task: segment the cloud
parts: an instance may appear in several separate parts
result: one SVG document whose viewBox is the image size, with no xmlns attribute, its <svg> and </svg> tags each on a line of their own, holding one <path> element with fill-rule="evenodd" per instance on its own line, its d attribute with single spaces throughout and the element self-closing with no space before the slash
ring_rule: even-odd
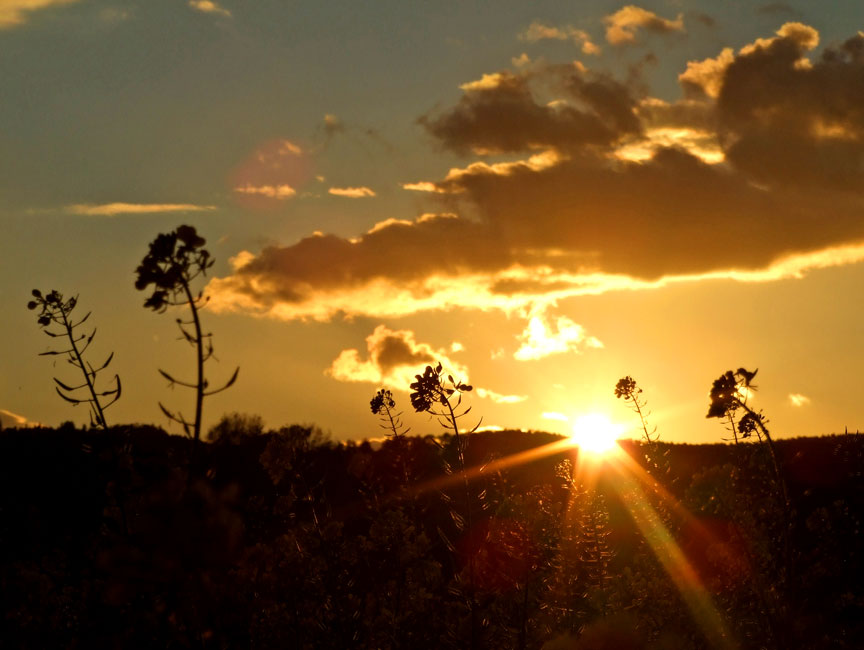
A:
<svg viewBox="0 0 864 650">
<path fill-rule="evenodd" d="M 401 187 L 406 190 L 413 191 L 435 193 L 442 193 L 445 191 L 437 187 L 435 183 L 426 181 L 422 181 L 418 182 L 401 184 Z"/>
<path fill-rule="evenodd" d="M 416 380 L 416 375 L 421 374 L 427 365 L 442 364 L 446 374 L 451 374 L 458 381 L 469 382 L 468 369 L 450 358 L 447 351 L 416 340 L 414 332 L 407 330 L 392 330 L 380 324 L 366 339 L 366 359 L 362 358 L 360 350 L 354 349 L 343 350 L 324 373 L 339 381 L 368 383 L 408 392 L 410 384 Z M 475 387 L 474 392 L 478 397 L 502 404 L 515 404 L 526 400 L 527 396 L 501 394 L 481 387 Z"/>
<path fill-rule="evenodd" d="M 231 17 L 231 12 L 211 0 L 188 0 L 188 6 L 200 12 L 220 15 L 228 17 Z"/>
<path fill-rule="evenodd" d="M 634 113 L 636 101 L 627 87 L 607 76 L 588 72 L 582 65 L 547 65 L 516 73 L 505 71 L 483 75 L 481 79 L 461 85 L 464 93 L 457 106 L 440 114 L 423 116 L 418 121 L 447 148 L 461 154 L 472 152 L 482 154 L 519 152 L 534 149 L 578 150 L 586 147 L 607 145 L 626 135 L 638 132 L 639 124 Z M 557 101 L 543 101 L 534 86 L 542 88 L 552 86 L 561 94 Z"/>
<path fill-rule="evenodd" d="M 366 338 L 367 358 L 363 359 L 358 349 L 347 349 L 342 351 L 325 373 L 339 381 L 371 383 L 405 391 L 414 380 L 416 374 L 422 374 L 424 367 L 440 362 L 452 373 L 459 374 L 464 379 L 467 375 L 467 369 L 449 358 L 445 350 L 437 350 L 428 344 L 416 341 L 414 333 L 408 330 L 391 330 L 384 325 L 380 325 Z"/>
<path fill-rule="evenodd" d="M 17 27 L 25 23 L 29 18 L 31 13 L 57 6 L 74 3 L 79 0 L 2 0 L 0 3 L 0 30 Z"/>
<path fill-rule="evenodd" d="M 800 407 L 804 406 L 809 405 L 811 401 L 810 398 L 802 394 L 797 393 L 793 393 L 788 395 L 789 400 L 792 405 L 796 407 Z"/>
<path fill-rule="evenodd" d="M 535 42 L 541 40 L 570 40 L 580 46 L 583 53 L 587 55 L 596 55 L 600 54 L 601 50 L 597 45 L 593 43 L 589 34 L 583 30 L 578 29 L 568 25 L 562 28 L 545 25 L 539 21 L 535 21 L 523 32 L 519 34 L 518 38 L 523 41 L 530 42 Z"/>
<path fill-rule="evenodd" d="M 784 2 L 771 2 L 760 6 L 755 9 L 756 14 L 769 16 L 786 15 L 796 17 L 801 17 L 801 12 Z"/>
<path fill-rule="evenodd" d="M 265 211 L 275 209 L 279 202 L 296 196 L 304 185 L 317 177 L 313 168 L 313 160 L 306 149 L 296 142 L 283 138 L 278 138 L 263 142 L 253 149 L 230 173 L 228 179 L 229 187 L 238 203 L 247 209 Z"/>
<path fill-rule="evenodd" d="M 524 402 L 528 399 L 528 396 L 522 395 L 503 395 L 487 389 L 481 388 L 477 388 L 475 391 L 478 397 L 489 399 L 495 403 L 504 404 L 512 404 Z"/>
<path fill-rule="evenodd" d="M 774 35 L 743 47 L 715 73 L 716 97 L 704 92 L 671 103 L 635 94 L 627 85 L 577 66 L 544 64 L 519 72 L 497 72 L 465 85 L 459 102 L 423 119 L 427 128 L 448 150 L 508 152 L 504 161 L 474 161 L 444 173 L 442 179 L 411 184 L 448 211 L 413 219 L 387 219 L 357 237 L 322 234 L 244 254 L 245 265 L 209 284 L 213 308 L 290 320 L 363 316 L 386 319 L 426 311 L 461 309 L 496 310 L 529 318 L 563 299 L 612 291 L 637 290 L 723 278 L 750 283 L 800 277 L 810 270 L 864 261 L 862 134 L 864 130 L 864 36 L 855 36 L 805 66 L 801 61 L 819 39 L 814 29 L 798 24 L 786 24 Z M 544 92 L 571 102 L 573 114 L 565 117 Z M 546 338 L 562 336 L 562 327 L 548 321 Z M 741 153 L 742 146 L 757 153 L 758 166 Z"/>
<path fill-rule="evenodd" d="M 333 114 L 325 114 L 323 121 L 323 125 L 324 131 L 328 138 L 345 131 L 345 126 L 339 117 Z"/>
<path fill-rule="evenodd" d="M 554 412 L 543 412 L 541 416 L 544 419 L 563 422 L 568 422 L 569 418 L 565 415 L 560 413 Z"/>
<path fill-rule="evenodd" d="M 613 45 L 623 45 L 637 42 L 637 31 L 642 30 L 657 33 L 684 32 L 683 14 L 679 13 L 675 20 L 664 19 L 653 12 L 633 5 L 628 5 L 603 19 L 606 26 L 606 40 Z"/>
<path fill-rule="evenodd" d="M 40 426 L 40 424 L 29 420 L 25 417 L 4 409 L 0 409 L 0 429 L 15 428 L 27 428 Z"/>
<path fill-rule="evenodd" d="M 250 183 L 240 187 L 235 187 L 234 191 L 242 194 L 253 195 L 258 195 L 273 199 L 281 200 L 285 200 L 296 196 L 297 191 L 288 184 L 274 185 L 270 185 L 252 186 Z"/>
<path fill-rule="evenodd" d="M 715 78 L 712 87 L 705 87 L 707 94 L 716 94 L 716 111 L 718 127 L 726 158 L 737 170 L 748 175 L 753 182 L 779 190 L 782 186 L 797 193 L 804 189 L 833 192 L 825 199 L 830 200 L 841 192 L 861 194 L 864 189 L 864 38 L 861 32 L 838 46 L 825 48 L 818 60 L 812 61 L 806 56 L 820 43 L 816 29 L 800 23 L 791 22 L 783 25 L 773 37 L 760 39 L 740 49 L 733 60 L 725 63 L 719 81 Z"/>
<path fill-rule="evenodd" d="M 679 82 L 690 95 L 700 92 L 715 99 L 720 93 L 726 71 L 734 59 L 734 49 L 726 47 L 716 58 L 708 58 L 704 60 L 688 62 L 685 71 L 678 76 Z"/>
<path fill-rule="evenodd" d="M 210 211 L 215 210 L 217 206 L 209 206 L 190 204 L 140 204 L 116 202 L 107 204 L 78 204 L 67 206 L 66 211 L 72 214 L 90 216 L 114 216 L 120 214 L 149 214 L 175 212 L 187 212 Z"/>
<path fill-rule="evenodd" d="M 570 352 L 579 352 L 586 348 L 602 348 L 603 344 L 597 338 L 587 336 L 583 327 L 564 316 L 558 317 L 553 325 L 544 314 L 532 316 L 523 332 L 517 339 L 522 343 L 520 347 L 513 355 L 518 361 L 537 360 L 550 356 Z"/>
<path fill-rule="evenodd" d="M 346 187 L 344 188 L 332 187 L 328 189 L 328 194 L 350 198 L 356 198 L 373 197 L 377 195 L 373 190 L 367 187 Z"/>
</svg>

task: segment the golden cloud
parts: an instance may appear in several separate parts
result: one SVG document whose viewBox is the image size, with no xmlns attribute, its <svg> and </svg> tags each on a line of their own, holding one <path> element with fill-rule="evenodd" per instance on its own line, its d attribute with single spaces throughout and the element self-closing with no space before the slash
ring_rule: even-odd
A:
<svg viewBox="0 0 864 650">
<path fill-rule="evenodd" d="M 519 34 L 519 39 L 523 41 L 534 42 L 541 40 L 570 40 L 580 45 L 582 52 L 587 55 L 596 55 L 600 54 L 601 50 L 597 45 L 593 43 L 589 34 L 583 30 L 578 29 L 569 25 L 562 28 L 545 25 L 539 21 L 535 21 L 523 32 Z"/>
<path fill-rule="evenodd" d="M 401 184 L 401 187 L 406 190 L 413 191 L 435 193 L 441 193 L 444 191 L 437 187 L 435 183 L 426 181 L 420 181 L 422 182 L 406 183 Z"/>
<path fill-rule="evenodd" d="M 188 6 L 200 12 L 222 15 L 227 17 L 231 17 L 231 12 L 211 0 L 188 0 Z"/>
<path fill-rule="evenodd" d="M 462 85 L 464 95 L 456 106 L 439 114 L 422 116 L 418 121 L 446 147 L 458 153 L 496 154 L 542 149 L 573 152 L 590 147 L 605 146 L 639 130 L 639 122 L 636 116 L 637 100 L 626 86 L 606 76 L 592 73 L 582 65 L 541 65 L 515 73 L 506 71 L 483 75 L 480 80 Z M 542 98 L 542 92 L 550 86 L 561 94 L 553 101 Z"/>
<path fill-rule="evenodd" d="M 675 20 L 664 19 L 653 12 L 633 5 L 628 5 L 603 19 L 606 26 L 606 40 L 613 45 L 619 45 L 637 42 L 637 31 L 642 30 L 657 33 L 684 32 L 683 14 L 679 13 Z"/>
<path fill-rule="evenodd" d="M 360 350 L 354 349 L 343 350 L 324 373 L 339 381 L 368 383 L 407 392 L 418 374 L 422 374 L 425 366 L 439 363 L 459 381 L 469 381 L 468 368 L 450 358 L 447 351 L 416 340 L 415 334 L 409 330 L 392 330 L 380 324 L 366 339 L 366 359 L 362 358 Z M 478 386 L 475 390 L 477 397 L 501 404 L 513 404 L 525 401 L 527 396 L 502 394 Z"/>
<path fill-rule="evenodd" d="M 705 93 L 673 103 L 633 95 L 627 86 L 578 67 L 546 65 L 518 73 L 500 73 L 465 91 L 457 105 L 421 122 L 447 147 L 456 151 L 488 150 L 521 153 L 520 159 L 492 162 L 476 161 L 448 171 L 441 180 L 416 183 L 453 213 L 384 221 L 351 239 L 323 233 L 294 243 L 241 254 L 244 264 L 229 275 L 210 282 L 213 308 L 287 319 L 330 319 L 341 316 L 398 317 L 431 310 L 474 309 L 536 315 L 539 308 L 570 297 L 611 291 L 640 290 L 716 278 L 751 282 L 800 277 L 810 270 L 864 260 L 864 160 L 864 36 L 858 35 L 825 53 L 807 69 L 795 64 L 818 38 L 805 25 L 786 26 L 758 47 L 742 48 L 714 77 L 717 99 Z M 542 336 L 523 333 L 526 357 L 583 340 L 576 323 L 547 321 L 532 325 Z M 562 118 L 534 86 L 542 82 L 561 91 L 581 117 Z M 574 123 L 595 124 L 601 135 L 575 135 Z M 742 148 L 757 152 L 759 166 L 742 154 Z"/>
<path fill-rule="evenodd" d="M 527 400 L 529 396 L 521 395 L 505 395 L 481 387 L 476 389 L 475 391 L 478 397 L 482 398 L 489 399 L 495 403 L 502 404 L 514 404 L 521 403 Z"/>
<path fill-rule="evenodd" d="M 18 26 L 25 23 L 31 13 L 40 10 L 47 9 L 53 6 L 59 6 L 76 2 L 79 0 L 3 0 L 0 4 L 0 29 L 10 28 Z"/>
<path fill-rule="evenodd" d="M 524 361 L 541 359 L 549 356 L 571 352 L 579 352 L 586 348 L 602 348 L 603 344 L 596 338 L 587 336 L 583 327 L 564 316 L 558 317 L 554 324 L 550 323 L 547 314 L 536 314 L 531 316 L 525 330 L 518 338 L 521 343 L 520 347 L 513 355 L 516 360 Z"/>
<path fill-rule="evenodd" d="M 38 422 L 31 421 L 26 417 L 4 409 L 0 409 L 0 430 L 11 428 L 29 428 L 41 426 Z"/>
<path fill-rule="evenodd" d="M 344 188 L 332 187 L 328 189 L 328 194 L 349 198 L 356 198 L 373 197 L 377 195 L 373 190 L 367 187 L 346 187 Z"/>
<path fill-rule="evenodd" d="M 90 216 L 112 216 L 120 214 L 145 214 L 175 212 L 187 212 L 210 211 L 215 210 L 217 206 L 207 206 L 191 204 L 141 204 L 116 202 L 107 204 L 78 204 L 67 206 L 66 211 L 72 214 Z"/>
<path fill-rule="evenodd" d="M 297 191 L 288 184 L 274 185 L 268 185 L 254 186 L 249 184 L 239 187 L 235 187 L 234 191 L 242 194 L 263 196 L 269 198 L 280 200 L 285 200 L 294 197 Z"/>
<path fill-rule="evenodd" d="M 380 324 L 366 339 L 367 359 L 361 359 L 361 353 L 356 349 L 347 349 L 342 351 L 324 373 L 339 381 L 369 383 L 406 391 L 415 378 L 416 373 L 421 375 L 425 366 L 440 362 L 450 370 L 463 376 L 467 376 L 467 369 L 448 358 L 445 350 L 437 350 L 425 343 L 416 342 L 414 333 L 408 330 L 392 330 Z"/>
</svg>

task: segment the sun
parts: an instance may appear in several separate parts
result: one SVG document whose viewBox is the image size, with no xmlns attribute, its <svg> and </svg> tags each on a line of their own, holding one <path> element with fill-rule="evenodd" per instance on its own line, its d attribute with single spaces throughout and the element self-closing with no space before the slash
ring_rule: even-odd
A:
<svg viewBox="0 0 864 650">
<path fill-rule="evenodd" d="M 573 425 L 572 440 L 583 451 L 595 455 L 606 455 L 615 448 L 617 439 L 622 432 L 622 428 L 611 421 L 606 415 L 596 413 L 582 416 L 576 419 Z"/>
</svg>

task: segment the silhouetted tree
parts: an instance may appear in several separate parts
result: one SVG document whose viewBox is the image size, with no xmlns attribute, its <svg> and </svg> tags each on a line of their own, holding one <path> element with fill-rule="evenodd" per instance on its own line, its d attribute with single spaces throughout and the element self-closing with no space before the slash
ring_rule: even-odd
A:
<svg viewBox="0 0 864 650">
<path fill-rule="evenodd" d="M 100 392 L 96 386 L 98 373 L 107 368 L 113 358 L 114 352 L 110 353 L 106 360 L 99 367 L 95 367 L 84 359 L 84 355 L 97 334 L 95 327 L 89 334 L 75 332 L 90 317 L 91 311 L 75 323 L 72 313 L 78 302 L 77 296 L 66 299 L 55 289 L 44 295 L 35 288 L 32 292 L 34 299 L 27 304 L 29 310 L 39 309 L 38 324 L 42 327 L 45 334 L 52 338 L 67 338 L 69 348 L 42 352 L 39 356 L 66 356 L 69 363 L 80 370 L 84 378 L 84 383 L 77 385 L 68 385 L 55 377 L 55 390 L 62 399 L 75 405 L 86 403 L 90 405 L 90 419 L 93 426 L 107 427 L 104 411 L 121 397 L 121 384 L 118 374 L 114 375 L 114 388 Z M 75 392 L 86 388 L 89 397 L 81 398 L 75 397 Z M 48 329 L 52 324 L 62 328 L 59 332 Z M 100 397 L 109 399 L 105 404 L 100 401 Z"/>
<path fill-rule="evenodd" d="M 169 306 L 188 306 L 191 313 L 191 320 L 175 319 L 184 339 L 196 348 L 197 380 L 193 383 L 178 380 L 164 370 L 158 370 L 170 383 L 194 389 L 196 394 L 194 423 L 190 424 L 180 412 L 172 412 L 159 402 L 160 408 L 169 419 L 182 425 L 187 435 L 192 435 L 196 443 L 200 438 L 204 397 L 223 391 L 236 382 L 239 366 L 227 382 L 218 389 L 208 390 L 209 384 L 204 372 L 204 363 L 213 356 L 212 333 L 203 333 L 199 314 L 209 300 L 202 290 L 194 293 L 191 285 L 196 278 L 203 276 L 214 263 L 209 253 L 204 247 L 205 241 L 192 226 L 182 225 L 172 232 L 160 234 L 150 243 L 149 251 L 137 269 L 136 289 L 145 291 L 151 284 L 155 287 L 144 306 L 160 313 L 166 311 Z"/>
</svg>

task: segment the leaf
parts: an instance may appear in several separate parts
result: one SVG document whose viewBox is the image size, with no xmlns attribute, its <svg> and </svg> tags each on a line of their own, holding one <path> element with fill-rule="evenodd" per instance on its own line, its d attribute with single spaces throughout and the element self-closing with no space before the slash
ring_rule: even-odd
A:
<svg viewBox="0 0 864 650">
<path fill-rule="evenodd" d="M 60 397 L 66 401 L 76 405 L 89 400 L 80 400 L 73 398 L 67 396 L 62 393 L 58 387 L 55 387 L 55 390 Z"/>
<path fill-rule="evenodd" d="M 159 401 L 158 405 L 164 414 L 170 419 L 176 422 L 183 424 L 182 420 L 177 418 L 172 412 L 168 411 L 166 407 Z"/>
<path fill-rule="evenodd" d="M 235 370 L 230 379 L 221 388 L 211 391 L 207 392 L 206 395 L 212 395 L 223 391 L 231 387 L 236 381 L 238 376 L 239 370 L 239 365 Z M 206 381 L 205 386 L 206 388 Z"/>
<path fill-rule="evenodd" d="M 97 372 L 102 370 L 106 368 L 109 365 L 113 358 L 114 354 L 113 350 L 109 355 L 105 362 L 100 367 L 97 371 Z"/>
<path fill-rule="evenodd" d="M 72 387 L 65 384 L 55 377 L 55 378 L 52 379 L 62 388 L 67 391 L 71 392 L 78 389 L 83 387 L 84 385 L 83 384 L 79 386 L 75 387 Z"/>
</svg>

